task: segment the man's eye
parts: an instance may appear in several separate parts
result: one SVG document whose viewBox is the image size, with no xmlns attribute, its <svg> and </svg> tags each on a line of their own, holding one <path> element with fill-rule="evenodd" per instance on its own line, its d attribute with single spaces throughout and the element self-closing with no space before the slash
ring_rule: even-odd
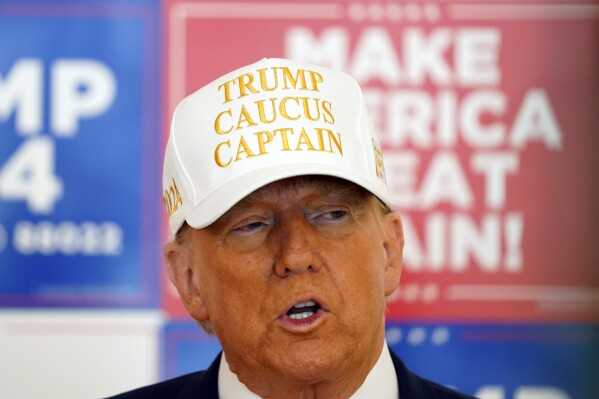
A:
<svg viewBox="0 0 599 399">
<path fill-rule="evenodd" d="M 331 219 L 339 219 L 345 217 L 347 214 L 347 212 L 342 210 L 335 210 L 333 211 L 325 213 L 327 214 L 322 215 Z"/>
<path fill-rule="evenodd" d="M 248 223 L 243 223 L 232 229 L 234 233 L 242 235 L 246 235 L 251 234 L 260 230 L 261 228 L 266 227 L 270 224 L 269 223 L 262 221 L 256 221 Z"/>
<path fill-rule="evenodd" d="M 266 224 L 262 222 L 252 222 L 254 223 L 250 223 L 239 228 L 242 230 L 253 230 L 263 226 L 266 226 Z"/>
<path fill-rule="evenodd" d="M 333 209 L 319 212 L 315 214 L 312 218 L 315 222 L 330 223 L 336 223 L 345 221 L 349 215 L 349 211 L 342 209 Z"/>
</svg>

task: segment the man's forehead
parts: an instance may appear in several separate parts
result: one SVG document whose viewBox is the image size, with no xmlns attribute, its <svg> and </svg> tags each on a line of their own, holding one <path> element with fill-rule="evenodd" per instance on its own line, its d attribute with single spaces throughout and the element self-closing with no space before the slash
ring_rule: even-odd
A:
<svg viewBox="0 0 599 399">
<path fill-rule="evenodd" d="M 314 175 L 307 175 L 288 178 L 270 183 L 256 190 L 238 202 L 222 216 L 232 213 L 237 212 L 246 208 L 256 201 L 272 197 L 276 197 L 290 194 L 301 194 L 307 191 L 313 191 L 318 194 L 332 198 L 358 203 L 362 203 L 366 197 L 366 190 L 356 184 L 343 179 L 328 176 Z"/>
<path fill-rule="evenodd" d="M 290 191 L 299 191 L 305 189 L 309 189 L 326 193 L 330 193 L 334 195 L 339 192 L 349 192 L 355 195 L 365 190 L 358 185 L 347 180 L 331 176 L 319 175 L 303 175 L 275 181 L 260 188 L 247 196 L 258 196 L 270 193 L 274 193 Z"/>
</svg>

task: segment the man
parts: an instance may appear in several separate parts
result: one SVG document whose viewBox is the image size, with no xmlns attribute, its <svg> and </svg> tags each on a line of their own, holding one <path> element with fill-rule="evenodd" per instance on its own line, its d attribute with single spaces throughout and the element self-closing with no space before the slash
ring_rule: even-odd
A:
<svg viewBox="0 0 599 399">
<path fill-rule="evenodd" d="M 164 163 L 164 199 L 174 240 L 165 247 L 169 274 L 191 316 L 208 332 L 215 333 L 224 351 L 207 370 L 123 394 L 120 398 L 341 398 L 400 399 L 468 398 L 462 394 L 412 375 L 385 344 L 385 299 L 397 289 L 402 265 L 403 235 L 400 216 L 390 209 L 381 154 L 358 84 L 346 74 L 313 65 L 280 59 L 265 59 L 219 78 L 182 101 L 174 115 Z"/>
</svg>

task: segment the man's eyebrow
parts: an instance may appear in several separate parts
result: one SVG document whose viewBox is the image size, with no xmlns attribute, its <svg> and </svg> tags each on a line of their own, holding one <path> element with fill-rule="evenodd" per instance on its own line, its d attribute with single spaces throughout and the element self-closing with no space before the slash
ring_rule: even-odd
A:
<svg viewBox="0 0 599 399">
<path fill-rule="evenodd" d="M 241 214 L 250 208 L 251 208 L 250 202 L 247 197 L 241 200 L 234 205 L 209 226 L 207 228 L 216 229 L 225 225 L 233 218 L 237 215 Z"/>
<path fill-rule="evenodd" d="M 269 188 L 264 187 L 254 192 L 249 194 L 235 204 L 209 227 L 219 228 L 223 226 L 237 215 L 241 214 L 254 206 L 253 203 L 272 194 L 272 190 L 282 190 L 292 188 L 297 190 L 306 189 L 314 189 L 321 197 L 310 201 L 314 204 L 325 203 L 327 198 L 334 201 L 340 201 L 348 204 L 358 209 L 362 208 L 366 205 L 368 196 L 366 190 L 352 183 L 342 181 L 335 178 L 323 177 L 317 178 L 307 177 L 299 177 L 294 179 L 273 183 L 277 185 Z"/>
<path fill-rule="evenodd" d="M 233 216 L 236 214 L 242 213 L 247 210 L 251 208 L 251 193 L 250 196 L 244 198 L 239 201 L 223 214 L 223 217 L 228 216 Z"/>
<path fill-rule="evenodd" d="M 365 194 L 364 190 L 357 186 L 351 184 L 347 184 L 335 181 L 324 180 L 315 182 L 315 188 L 319 190 L 323 195 L 331 199 L 345 202 L 353 206 L 358 208 L 365 205 L 367 196 Z"/>
</svg>

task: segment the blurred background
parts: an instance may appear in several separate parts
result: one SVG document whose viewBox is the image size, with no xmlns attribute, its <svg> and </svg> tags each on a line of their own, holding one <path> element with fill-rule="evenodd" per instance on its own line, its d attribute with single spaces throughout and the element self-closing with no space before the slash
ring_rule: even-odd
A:
<svg viewBox="0 0 599 399">
<path fill-rule="evenodd" d="M 484 399 L 596 399 L 599 395 L 599 126 L 599 3 L 595 1 L 488 0 L 372 1 L 331 0 L 255 1 L 18 1 L 0 0 L 0 398 L 97 398 L 206 367 L 219 350 L 219 343 L 191 322 L 163 271 L 162 247 L 168 239 L 161 184 L 162 153 L 171 115 L 178 101 L 218 76 L 264 57 L 285 57 L 345 70 L 360 83 L 384 151 L 386 174 L 393 201 L 403 218 L 406 237 L 405 264 L 401 285 L 388 305 L 387 341 L 416 373 Z"/>
</svg>

